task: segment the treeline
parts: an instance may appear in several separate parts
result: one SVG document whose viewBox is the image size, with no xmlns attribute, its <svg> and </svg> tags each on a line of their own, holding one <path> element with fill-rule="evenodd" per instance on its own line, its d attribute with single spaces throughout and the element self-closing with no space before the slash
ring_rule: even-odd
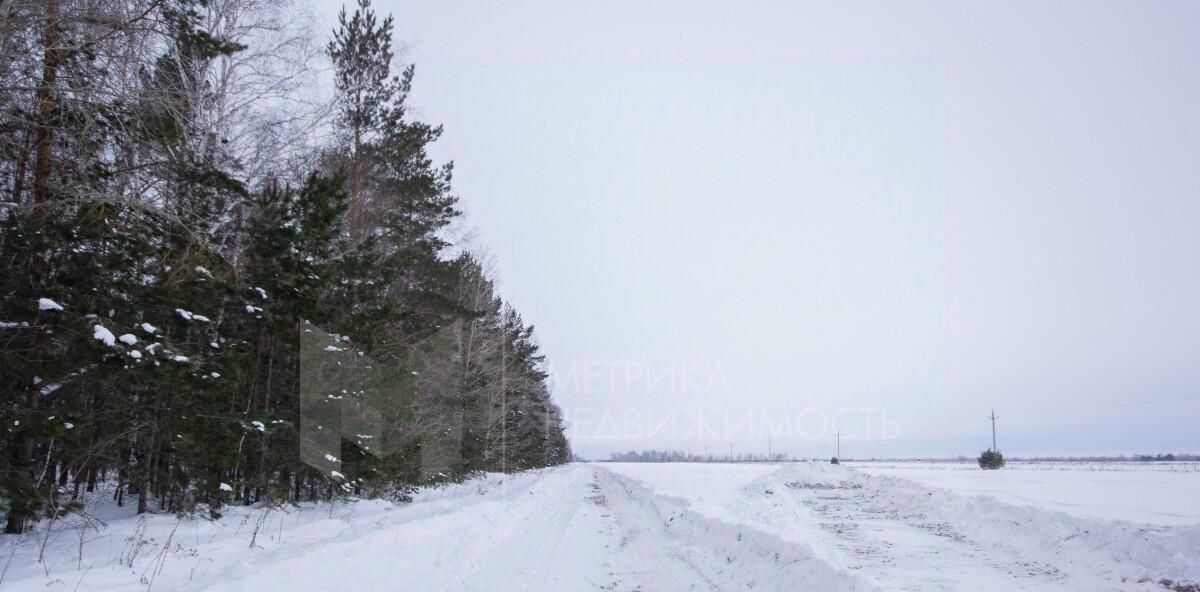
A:
<svg viewBox="0 0 1200 592">
<path fill-rule="evenodd" d="M 1157 454 L 1113 455 L 1073 456 L 1041 456 L 1013 457 L 1006 460 L 1010 462 L 1119 462 L 1195 462 L 1200 461 L 1200 454 L 1192 454 L 1161 453 Z M 975 462 L 977 458 L 961 455 L 954 457 L 874 457 L 856 459 L 865 462 Z"/>
<path fill-rule="evenodd" d="M 1030 461 L 1101 462 L 1193 462 L 1200 461 L 1200 455 L 1194 454 L 1158 453 L 1160 454 L 1137 454 L 1130 456 L 1123 455 L 1111 456 L 1070 456 L 1048 457 L 1031 457 L 1021 458 L 1015 460 Z"/>
<path fill-rule="evenodd" d="M 458 217 L 449 164 L 435 164 L 426 152 L 442 129 L 413 119 L 405 108 L 414 68 L 394 66 L 391 17 L 379 18 L 366 0 L 342 13 L 332 37 L 320 44 L 287 0 L 18 0 L 0 4 L 0 495 L 9 533 L 23 532 L 40 517 L 69 511 L 82 492 L 107 486 L 120 503 L 136 503 L 138 511 L 187 511 L 229 503 L 317 500 L 339 495 L 399 494 L 416 483 L 459 478 L 477 471 L 512 471 L 567 462 L 570 453 L 530 326 L 500 298 L 477 256 L 452 253 L 447 230 Z M 323 466 L 304 457 L 305 433 L 326 433 L 337 426 L 313 424 L 311 417 L 363 417 L 369 407 L 373 432 L 334 437 Z M 321 68 L 332 71 L 336 91 L 326 100 L 317 92 Z M 338 344 L 307 348 L 305 336 L 318 334 Z M 358 380 L 350 371 L 386 375 L 387 380 Z"/>
<path fill-rule="evenodd" d="M 732 456 L 726 455 L 697 454 L 678 450 L 645 450 L 620 452 L 610 454 L 609 462 L 785 462 L 793 459 L 784 453 L 763 454 L 749 453 L 736 454 Z"/>
</svg>

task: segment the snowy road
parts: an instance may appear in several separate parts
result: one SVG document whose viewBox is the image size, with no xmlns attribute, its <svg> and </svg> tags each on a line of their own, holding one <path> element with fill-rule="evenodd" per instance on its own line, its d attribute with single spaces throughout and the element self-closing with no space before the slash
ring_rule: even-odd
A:
<svg viewBox="0 0 1200 592">
<path fill-rule="evenodd" d="M 603 464 L 576 465 L 512 476 L 497 475 L 422 493 L 408 506 L 374 502 L 282 512 L 231 508 L 221 521 L 179 520 L 168 516 L 117 519 L 89 541 L 80 562 L 76 532 L 62 527 L 49 538 L 46 569 L 33 562 L 39 542 L 31 538 L 3 551 L 13 556 L 3 589 L 272 591 L 277 590 L 544 590 L 548 591 L 773 590 L 1163 590 L 1158 579 L 1195 580 L 1200 572 L 1200 526 L 1170 527 L 1095 520 L 931 488 L 914 482 L 821 464 L 753 465 L 705 464 Z"/>
</svg>

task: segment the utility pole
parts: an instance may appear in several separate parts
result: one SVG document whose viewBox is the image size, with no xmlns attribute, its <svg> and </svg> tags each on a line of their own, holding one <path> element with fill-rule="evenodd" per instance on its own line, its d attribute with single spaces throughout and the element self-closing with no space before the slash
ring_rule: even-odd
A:
<svg viewBox="0 0 1200 592">
<path fill-rule="evenodd" d="M 999 418 L 995 415 L 994 408 L 989 417 L 991 421 L 992 425 L 993 441 L 993 445 L 992 450 L 998 453 L 998 448 L 996 442 L 996 434 L 995 421 Z"/>
<path fill-rule="evenodd" d="M 840 459 L 840 430 L 838 430 L 837 432 L 836 430 L 837 445 L 837 449 L 836 458 Z"/>
<path fill-rule="evenodd" d="M 768 437 L 768 457 L 767 459 L 768 463 L 771 459 L 772 455 L 772 441 L 771 437 Z"/>
<path fill-rule="evenodd" d="M 732 462 L 733 460 L 733 449 L 732 442 L 730 442 L 729 445 L 729 461 Z"/>
</svg>

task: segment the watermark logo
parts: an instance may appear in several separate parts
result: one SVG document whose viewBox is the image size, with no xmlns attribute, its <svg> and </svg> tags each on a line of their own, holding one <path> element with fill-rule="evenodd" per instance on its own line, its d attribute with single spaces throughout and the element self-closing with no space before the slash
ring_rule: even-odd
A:
<svg viewBox="0 0 1200 592">
<path fill-rule="evenodd" d="M 400 454 L 411 443 L 417 420 L 412 406 L 419 388 L 418 375 L 391 364 L 377 363 L 355 347 L 348 337 L 326 332 L 306 322 L 301 328 L 299 368 L 300 420 L 300 461 L 348 486 L 341 456 L 344 442 L 353 443 L 355 451 L 378 457 Z M 422 429 L 419 450 L 419 471 L 423 480 L 447 472 L 451 466 L 462 461 L 462 416 L 448 411 L 431 420 L 423 418 L 426 423 L 436 423 L 436 429 Z"/>
<path fill-rule="evenodd" d="M 900 437 L 900 424 L 888 418 L 887 409 L 864 406 L 849 406 L 830 409 L 815 407 L 802 407 L 783 409 L 718 407 L 712 406 L 663 408 L 650 407 L 642 408 L 629 407 L 617 410 L 606 408 L 576 407 L 566 409 L 564 415 L 573 438 L 584 440 L 617 441 L 746 441 L 787 440 L 820 441 L 832 438 L 839 433 L 844 440 L 888 440 Z"/>
<path fill-rule="evenodd" d="M 730 393 L 732 389 L 723 367 L 719 362 L 682 362 L 648 363 L 629 361 L 588 360 L 563 366 L 549 365 L 548 370 L 552 392 L 594 395 L 632 394 L 683 395 L 700 395 Z"/>
</svg>

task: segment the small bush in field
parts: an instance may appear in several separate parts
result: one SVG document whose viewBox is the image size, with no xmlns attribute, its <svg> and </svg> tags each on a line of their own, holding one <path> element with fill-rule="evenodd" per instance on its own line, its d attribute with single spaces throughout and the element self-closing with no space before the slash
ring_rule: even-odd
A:
<svg viewBox="0 0 1200 592">
<path fill-rule="evenodd" d="M 1001 468 L 1005 465 L 1005 461 L 1002 455 L 999 451 L 994 451 L 989 449 L 989 450 L 983 452 L 978 459 L 980 468 L 986 470 L 992 470 Z"/>
</svg>

